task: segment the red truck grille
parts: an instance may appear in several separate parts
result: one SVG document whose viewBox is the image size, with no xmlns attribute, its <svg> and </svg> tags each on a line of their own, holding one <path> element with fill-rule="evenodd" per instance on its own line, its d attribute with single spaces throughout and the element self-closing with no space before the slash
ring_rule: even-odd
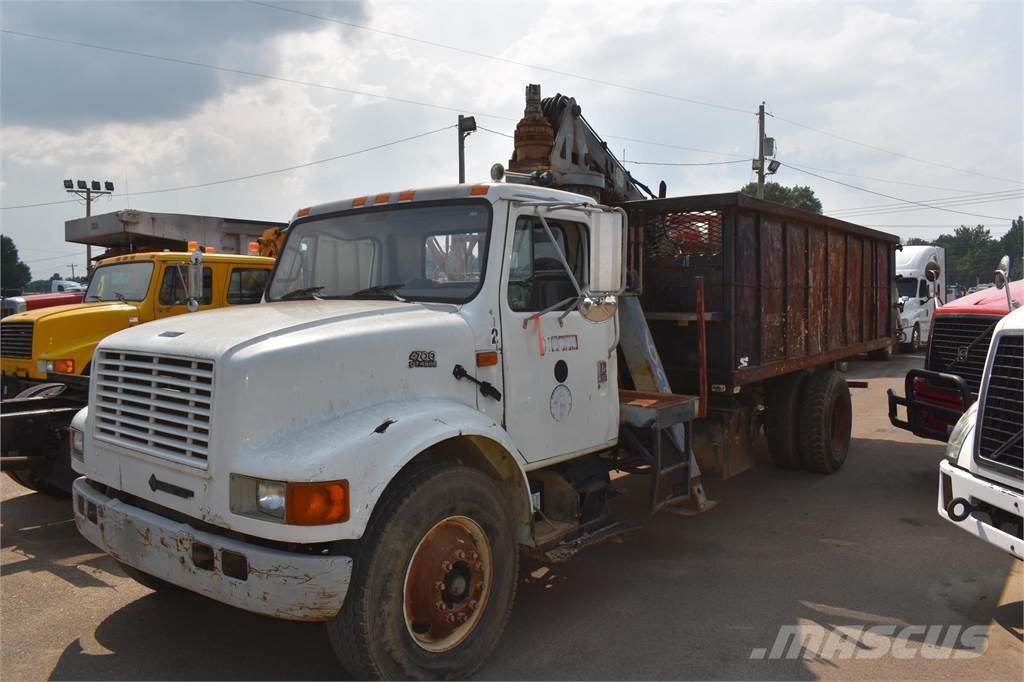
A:
<svg viewBox="0 0 1024 682">
<path fill-rule="evenodd" d="M 1022 457 L 1024 453 L 1024 440 L 1021 433 L 1024 428 L 1024 336 L 1014 335 L 1005 335 L 999 338 L 981 409 L 977 456 L 981 463 L 999 468 L 1011 468 L 1019 475 L 1022 469 Z"/>
<path fill-rule="evenodd" d="M 6 322 L 0 325 L 0 356 L 8 358 L 30 359 L 32 355 L 32 346 L 34 325 L 30 322 Z"/>
<path fill-rule="evenodd" d="M 957 375 L 965 380 L 970 390 L 973 399 L 977 399 L 986 358 L 995 324 L 1000 320 L 1001 316 L 971 316 L 937 315 L 933 321 L 926 368 L 930 370 Z"/>
</svg>

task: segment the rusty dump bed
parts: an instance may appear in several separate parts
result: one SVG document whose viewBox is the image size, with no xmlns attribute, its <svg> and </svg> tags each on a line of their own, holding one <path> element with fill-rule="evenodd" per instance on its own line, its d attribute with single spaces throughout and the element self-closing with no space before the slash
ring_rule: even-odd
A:
<svg viewBox="0 0 1024 682">
<path fill-rule="evenodd" d="M 896 236 L 802 210 L 794 209 L 734 193 L 627 202 L 622 205 L 630 217 L 629 264 L 641 286 L 642 305 L 674 392 L 697 392 L 699 360 L 695 277 L 704 277 L 709 382 L 715 392 L 731 392 L 735 387 L 881 348 L 892 344 L 895 302 L 892 274 Z"/>
</svg>

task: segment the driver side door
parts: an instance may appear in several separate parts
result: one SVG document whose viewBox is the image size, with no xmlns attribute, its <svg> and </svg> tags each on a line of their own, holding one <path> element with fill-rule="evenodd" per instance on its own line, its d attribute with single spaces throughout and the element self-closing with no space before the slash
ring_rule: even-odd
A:
<svg viewBox="0 0 1024 682">
<path fill-rule="evenodd" d="M 577 292 L 559 257 L 560 249 L 579 285 L 585 288 L 588 277 L 590 227 L 585 213 L 569 210 L 555 211 L 545 215 L 554 238 L 553 243 L 533 210 L 526 208 L 510 211 L 501 297 L 506 429 L 530 464 L 561 458 L 604 448 L 616 440 L 618 423 L 613 321 L 594 324 L 584 319 L 576 307 Z M 556 310 L 542 311 L 561 303 Z"/>
</svg>

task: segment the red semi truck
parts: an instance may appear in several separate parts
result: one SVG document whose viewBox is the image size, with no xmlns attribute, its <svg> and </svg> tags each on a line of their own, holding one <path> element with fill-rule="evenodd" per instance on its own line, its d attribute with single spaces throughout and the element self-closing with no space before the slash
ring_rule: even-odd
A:
<svg viewBox="0 0 1024 682">
<path fill-rule="evenodd" d="M 957 299 L 936 309 L 924 369 L 912 369 L 905 378 L 905 397 L 897 395 L 892 389 L 888 391 L 889 419 L 894 426 L 913 432 L 917 436 L 946 442 L 960 416 L 977 400 L 987 353 L 994 330 L 1001 319 L 1024 301 L 1024 280 L 1018 280 L 1001 289 L 993 287 Z M 906 420 L 899 419 L 898 406 L 906 408 Z"/>
</svg>

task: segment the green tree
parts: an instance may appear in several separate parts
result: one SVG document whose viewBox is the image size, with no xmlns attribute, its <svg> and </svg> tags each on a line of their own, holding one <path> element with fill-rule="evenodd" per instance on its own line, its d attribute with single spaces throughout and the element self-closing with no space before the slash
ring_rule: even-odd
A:
<svg viewBox="0 0 1024 682">
<path fill-rule="evenodd" d="M 902 243 L 906 246 L 914 246 L 918 245 L 927 246 L 934 245 L 929 241 L 921 238 L 915 237 L 913 237 Z"/>
<path fill-rule="evenodd" d="M 29 266 L 20 260 L 17 248 L 11 238 L 5 235 L 0 235 L 0 285 L 4 289 L 23 289 L 31 280 L 31 272 Z"/>
<path fill-rule="evenodd" d="M 933 243 L 945 249 L 947 273 L 946 281 L 970 285 L 978 283 L 987 283 L 992 281 L 992 273 L 1000 257 L 999 252 L 1000 244 L 991 237 L 990 230 L 983 225 L 972 226 L 960 225 L 952 235 L 942 234 Z"/>
<path fill-rule="evenodd" d="M 1024 278 L 1024 217 L 1019 217 L 1012 222 L 1012 228 L 999 239 L 999 250 L 1001 255 L 1009 255 L 1011 264 L 1010 280 L 1018 280 Z"/>
<path fill-rule="evenodd" d="M 822 204 L 810 187 L 797 185 L 787 187 L 775 182 L 766 182 L 765 187 L 765 200 L 817 213 L 822 213 Z M 742 193 L 751 196 L 757 196 L 757 184 L 752 182 L 740 189 Z"/>
</svg>

